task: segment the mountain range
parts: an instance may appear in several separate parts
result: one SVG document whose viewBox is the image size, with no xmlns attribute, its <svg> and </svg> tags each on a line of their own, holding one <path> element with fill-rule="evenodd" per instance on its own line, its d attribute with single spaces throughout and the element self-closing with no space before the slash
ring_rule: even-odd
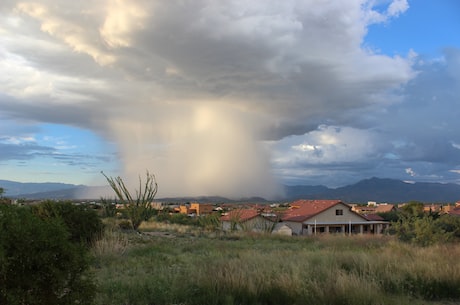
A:
<svg viewBox="0 0 460 305">
<path fill-rule="evenodd" d="M 299 199 L 339 199 L 348 203 L 365 203 L 369 201 L 396 203 L 415 201 L 434 203 L 452 203 L 460 200 L 460 185 L 456 184 L 426 183 L 410 183 L 394 179 L 372 177 L 353 184 L 336 188 L 331 188 L 321 185 L 306 185 L 284 186 L 285 195 L 276 201 L 289 201 Z M 23 183 L 5 180 L 0 180 L 0 187 L 4 189 L 4 196 L 12 198 L 37 199 L 98 199 L 102 196 L 97 194 L 110 194 L 104 197 L 114 197 L 108 187 L 98 187 L 58 183 Z M 203 202 L 233 202 L 237 201 L 256 202 L 267 201 L 260 197 L 242 198 L 237 200 L 216 196 L 208 196 L 188 197 L 159 198 L 159 200 L 174 202 L 194 201 Z"/>
</svg>

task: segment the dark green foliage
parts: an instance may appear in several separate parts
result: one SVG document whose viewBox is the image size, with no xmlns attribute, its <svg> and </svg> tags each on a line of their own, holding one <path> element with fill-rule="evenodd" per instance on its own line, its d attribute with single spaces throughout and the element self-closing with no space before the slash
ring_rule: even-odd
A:
<svg viewBox="0 0 460 305">
<path fill-rule="evenodd" d="M 441 216 L 437 220 L 437 225 L 445 232 L 451 235 L 452 238 L 455 239 L 460 240 L 460 217 L 446 214 Z"/>
<path fill-rule="evenodd" d="M 69 241 L 70 234 L 64 223 L 59 218 L 40 218 L 27 207 L 5 206 L 0 206 L 0 304 L 16 305 L 23 304 L 51 305 L 56 304 L 91 304 L 95 293 L 95 287 L 91 276 L 88 272 L 87 250 L 80 244 Z"/>
<path fill-rule="evenodd" d="M 171 213 L 173 214 L 165 213 L 160 213 L 156 216 L 156 220 L 160 222 L 172 223 L 176 224 L 187 225 L 196 225 L 198 224 L 197 217 L 191 217 L 185 214 L 177 213 Z"/>
<path fill-rule="evenodd" d="M 176 213 L 174 214 L 169 215 L 169 222 L 172 223 L 186 225 L 192 225 L 196 223 L 195 218 L 190 217 L 185 214 Z"/>
<path fill-rule="evenodd" d="M 401 207 L 400 209 L 400 213 L 402 216 L 409 217 L 422 217 L 424 214 L 424 204 L 421 202 L 416 201 L 412 201 L 407 204 Z"/>
<path fill-rule="evenodd" d="M 398 215 L 398 219 L 392 223 L 390 230 L 389 229 L 390 234 L 395 234 L 400 241 L 409 242 L 422 246 L 426 246 L 434 244 L 455 241 L 460 239 L 460 218 L 449 215 L 440 215 L 432 212 L 426 213 L 420 211 L 420 205 L 416 203 L 414 204 L 409 204 L 409 207 L 401 211 Z"/>
<path fill-rule="evenodd" d="M 390 211 L 392 212 L 388 212 L 378 213 L 378 215 L 384 219 L 384 220 L 394 222 L 399 220 L 400 214 L 396 211 Z"/>
<path fill-rule="evenodd" d="M 5 188 L 0 187 L 0 204 L 10 204 L 11 202 L 11 200 L 7 198 L 3 197 L 4 189 Z"/>
<path fill-rule="evenodd" d="M 57 219 L 63 221 L 70 233 L 70 240 L 77 243 L 83 243 L 89 246 L 98 238 L 100 237 L 103 231 L 104 227 L 102 222 L 95 211 L 83 205 L 75 205 L 70 202 L 64 202 L 46 201 L 33 207 L 33 212 L 43 219 Z"/>
</svg>

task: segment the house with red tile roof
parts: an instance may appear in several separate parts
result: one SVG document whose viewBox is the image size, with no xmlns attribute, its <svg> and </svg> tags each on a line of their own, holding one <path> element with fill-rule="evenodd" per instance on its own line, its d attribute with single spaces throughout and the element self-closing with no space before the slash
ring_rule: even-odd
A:
<svg viewBox="0 0 460 305">
<path fill-rule="evenodd" d="M 348 234 L 357 233 L 364 234 L 362 233 L 381 234 L 389 226 L 389 222 L 377 216 L 362 215 L 353 211 L 350 206 L 339 200 L 298 200 L 291 203 L 291 207 L 282 215 L 281 219 L 282 223 L 290 227 L 294 235 L 313 235 L 321 233 L 337 233 Z"/>
<path fill-rule="evenodd" d="M 229 211 L 228 213 L 222 215 L 220 219 L 223 231 L 237 231 L 235 230 L 262 232 L 271 232 L 274 228 L 277 222 L 277 218 L 263 216 L 263 214 L 260 210 L 253 208 L 240 208 Z"/>
</svg>

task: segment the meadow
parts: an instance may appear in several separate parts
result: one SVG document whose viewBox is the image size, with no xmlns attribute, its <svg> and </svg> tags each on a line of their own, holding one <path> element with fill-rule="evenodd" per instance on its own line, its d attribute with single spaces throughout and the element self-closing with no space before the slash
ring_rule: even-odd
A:
<svg viewBox="0 0 460 305">
<path fill-rule="evenodd" d="M 163 224 L 150 220 L 140 226 L 141 234 L 131 231 L 121 231 L 114 222 L 108 222 L 106 232 L 103 238 L 95 242 L 92 248 L 93 270 L 98 285 L 95 304 L 143 305 L 152 304 L 306 304 L 357 305 L 400 304 L 423 305 L 458 304 L 460 300 L 460 245 L 454 243 L 433 245 L 424 247 L 403 243 L 390 236 L 340 236 L 329 235 L 313 237 L 292 237 L 245 233 L 206 232 L 195 227 Z"/>
</svg>

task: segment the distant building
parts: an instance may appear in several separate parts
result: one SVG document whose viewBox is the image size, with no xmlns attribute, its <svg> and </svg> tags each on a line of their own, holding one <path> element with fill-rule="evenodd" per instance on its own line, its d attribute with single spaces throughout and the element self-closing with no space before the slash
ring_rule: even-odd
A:
<svg viewBox="0 0 460 305">
<path fill-rule="evenodd" d="M 192 203 L 191 203 L 188 214 L 194 214 L 198 216 L 200 216 L 210 214 L 212 213 L 214 209 L 214 205 L 210 204 L 202 204 L 196 202 Z"/>
<path fill-rule="evenodd" d="M 214 211 L 214 205 L 210 204 L 204 204 L 196 202 L 192 202 L 194 203 L 186 204 L 182 204 L 178 206 L 175 207 L 174 210 L 176 213 L 185 214 L 193 216 L 201 216 L 205 215 L 210 214 Z"/>
</svg>

